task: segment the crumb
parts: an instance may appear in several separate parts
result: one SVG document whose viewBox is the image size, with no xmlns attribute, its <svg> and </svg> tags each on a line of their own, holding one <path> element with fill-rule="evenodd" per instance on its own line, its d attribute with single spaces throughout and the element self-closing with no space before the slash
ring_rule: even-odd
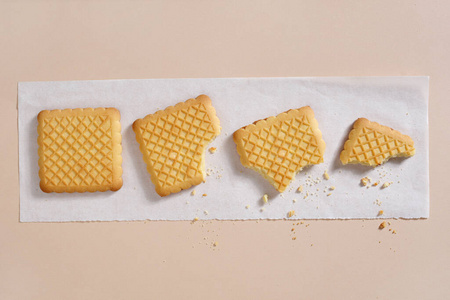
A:
<svg viewBox="0 0 450 300">
<path fill-rule="evenodd" d="M 311 248 L 313 245 L 314 244 L 311 244 Z"/>
<path fill-rule="evenodd" d="M 192 190 L 191 194 L 193 197 L 196 193 L 196 190 L 194 190 L 196 189 Z"/>
<path fill-rule="evenodd" d="M 296 240 L 296 237 L 292 237 L 292 240 Z"/>
<path fill-rule="evenodd" d="M 268 195 L 266 194 L 264 194 L 262 198 L 264 203 L 268 203 Z"/>
<path fill-rule="evenodd" d="M 218 242 L 216 240 L 213 244 L 214 247 L 217 247 L 218 246 Z"/>
<path fill-rule="evenodd" d="M 388 221 L 388 225 L 391 225 L 391 222 Z"/>
<path fill-rule="evenodd" d="M 373 182 L 372 186 L 376 186 L 380 183 L 378 181 L 374 183 Z"/>
<path fill-rule="evenodd" d="M 295 211 L 294 210 L 290 210 L 292 211 L 289 211 L 287 215 L 288 217 L 289 218 L 290 218 L 295 215 Z"/>
<path fill-rule="evenodd" d="M 381 206 L 382 202 L 378 199 L 376 199 L 376 201 L 374 203 L 379 206 Z"/>
<path fill-rule="evenodd" d="M 217 148 L 215 147 L 210 147 L 209 150 L 210 153 L 212 154 L 216 152 Z"/>
<path fill-rule="evenodd" d="M 333 193 L 328 193 L 327 196 L 331 196 L 332 194 Z"/>
<path fill-rule="evenodd" d="M 202 197 L 206 197 L 207 196 L 206 192 L 205 194 L 202 194 Z"/>
<path fill-rule="evenodd" d="M 331 179 L 330 178 L 329 174 L 328 173 L 326 169 L 323 175 L 323 177 L 327 180 Z"/>
<path fill-rule="evenodd" d="M 250 207 L 250 205 L 246 205 L 246 207 L 244 208 L 249 209 Z"/>
<path fill-rule="evenodd" d="M 394 230 L 393 229 L 392 234 L 396 234 L 396 230 Z"/>
<path fill-rule="evenodd" d="M 193 220 L 193 222 L 199 221 L 199 218 L 197 217 L 196 216 Z"/>
<path fill-rule="evenodd" d="M 335 190 L 335 186 L 331 186 L 329 189 L 331 190 Z"/>
<path fill-rule="evenodd" d="M 266 209 L 264 207 L 259 210 L 262 212 Z"/>
<path fill-rule="evenodd" d="M 298 201 L 295 199 L 293 199 L 293 203 L 296 203 Z"/>
<path fill-rule="evenodd" d="M 304 186 L 300 185 L 297 190 L 297 192 L 302 192 L 303 191 L 303 187 Z"/>
<path fill-rule="evenodd" d="M 300 224 L 304 224 L 303 220 L 302 222 L 301 220 Z"/>
<path fill-rule="evenodd" d="M 389 227 L 389 231 L 392 231 L 391 227 L 390 229 Z"/>
<path fill-rule="evenodd" d="M 383 229 L 386 227 L 386 222 L 384 221 L 379 225 L 378 229 L 382 230 Z"/>
<path fill-rule="evenodd" d="M 380 216 L 384 214 L 384 212 L 385 211 L 381 210 L 378 212 L 378 216 Z"/>
<path fill-rule="evenodd" d="M 207 215 L 210 213 L 206 210 L 204 210 L 204 214 Z"/>
<path fill-rule="evenodd" d="M 295 228 L 292 228 L 291 231 L 295 231 Z"/>
<path fill-rule="evenodd" d="M 388 187 L 394 182 L 385 182 L 382 187 L 383 189 Z"/>
<path fill-rule="evenodd" d="M 371 181 L 372 180 L 368 177 L 365 177 L 361 179 L 361 183 L 363 186 L 367 186 Z"/>
<path fill-rule="evenodd" d="M 189 204 L 191 202 L 187 201 L 186 200 L 186 204 Z"/>
</svg>

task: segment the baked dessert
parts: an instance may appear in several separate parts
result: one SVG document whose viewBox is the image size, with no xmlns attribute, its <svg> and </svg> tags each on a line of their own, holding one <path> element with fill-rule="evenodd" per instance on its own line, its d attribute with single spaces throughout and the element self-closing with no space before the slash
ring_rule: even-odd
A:
<svg viewBox="0 0 450 300">
<path fill-rule="evenodd" d="M 196 98 L 180 103 L 137 120 L 133 124 L 133 128 L 149 173 L 157 193 L 161 196 L 165 196 L 201 183 L 205 178 L 205 161 L 204 157 L 207 145 L 220 133 L 221 127 L 214 108 L 209 97 L 205 95 L 201 95 Z"/>
<path fill-rule="evenodd" d="M 116 191 L 122 187 L 122 156 L 120 114 L 116 108 L 79 108 L 77 109 L 51 110 L 41 111 L 38 116 L 38 142 L 40 189 L 45 192 L 90 192 L 111 190 Z"/>
<path fill-rule="evenodd" d="M 389 127 L 381 125 L 364 118 L 358 118 L 355 122 L 342 151 L 340 155 L 340 159 L 343 164 L 355 164 L 357 163 L 374 167 L 382 164 L 394 157 L 409 157 L 415 154 L 414 142 L 412 138 L 397 131 Z"/>
<path fill-rule="evenodd" d="M 257 121 L 236 131 L 233 136 L 240 158 L 241 163 L 246 167 L 255 170 L 271 183 L 279 192 L 283 192 L 293 179 L 296 173 L 302 170 L 305 166 L 309 165 L 322 163 L 325 150 L 325 142 L 324 142 L 312 109 L 308 106 L 297 109 L 293 109 L 273 117 Z"/>
</svg>

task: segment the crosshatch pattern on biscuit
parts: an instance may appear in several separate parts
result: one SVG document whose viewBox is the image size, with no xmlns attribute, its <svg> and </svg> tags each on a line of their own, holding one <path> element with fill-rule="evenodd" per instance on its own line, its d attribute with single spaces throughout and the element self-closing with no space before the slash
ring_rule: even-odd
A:
<svg viewBox="0 0 450 300">
<path fill-rule="evenodd" d="M 204 180 L 204 154 L 207 144 L 213 140 L 220 132 L 220 126 L 210 99 L 205 94 L 195 98 L 145 117 L 136 121 L 133 126 L 142 153 L 152 180 L 159 195 L 164 196 L 200 183 Z"/>
<path fill-rule="evenodd" d="M 74 192 L 116 190 L 122 186 L 121 171 L 121 146 L 120 125 L 119 121 L 120 115 L 116 109 L 111 108 L 105 109 L 100 108 L 96 109 L 84 109 L 44 111 L 40 113 L 38 118 L 39 124 L 39 144 L 41 189 L 46 192 Z"/>
<path fill-rule="evenodd" d="M 243 165 L 247 166 L 260 172 L 271 181 L 275 188 L 281 192 L 288 186 L 297 172 L 307 165 L 312 164 L 317 164 L 323 162 L 323 158 L 325 147 L 325 143 L 322 138 L 317 122 L 314 117 L 312 109 L 308 107 L 289 111 L 281 114 L 276 117 L 271 117 L 267 119 L 258 121 L 237 131 L 234 136 Z"/>
</svg>

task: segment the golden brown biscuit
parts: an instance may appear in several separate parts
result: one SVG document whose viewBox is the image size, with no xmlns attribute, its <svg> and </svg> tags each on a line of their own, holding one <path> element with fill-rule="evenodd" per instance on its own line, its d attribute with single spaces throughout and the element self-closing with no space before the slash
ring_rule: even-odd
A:
<svg viewBox="0 0 450 300">
<path fill-rule="evenodd" d="M 343 164 L 353 164 L 358 163 L 370 166 L 378 166 L 393 157 L 406 157 L 415 155 L 414 142 L 411 137 L 404 135 L 393 129 L 368 120 L 364 118 L 358 118 L 355 122 L 347 140 L 344 145 L 344 148 L 340 155 L 340 159 Z"/>
<path fill-rule="evenodd" d="M 38 114 L 38 142 L 40 189 L 45 192 L 88 192 L 112 190 L 116 191 L 122 187 L 122 156 L 120 114 L 116 108 L 86 108 L 84 109 L 44 110 Z"/>
<path fill-rule="evenodd" d="M 283 192 L 297 173 L 304 167 L 308 165 L 322 163 L 325 150 L 325 142 L 323 141 L 321 132 L 318 127 L 318 123 L 314 116 L 313 110 L 308 106 L 297 109 L 293 109 L 273 117 L 258 121 L 236 131 L 233 136 L 240 158 L 241 162 L 245 167 L 250 168 L 258 172 L 272 184 L 279 192 Z"/>
<path fill-rule="evenodd" d="M 190 99 L 185 102 L 179 103 L 164 110 L 137 120 L 133 124 L 133 128 L 149 173 L 157 191 L 160 196 L 165 196 L 201 183 L 205 177 L 204 156 L 207 145 L 220 133 L 221 127 L 209 97 L 205 95 L 201 95 L 194 99 Z"/>
</svg>

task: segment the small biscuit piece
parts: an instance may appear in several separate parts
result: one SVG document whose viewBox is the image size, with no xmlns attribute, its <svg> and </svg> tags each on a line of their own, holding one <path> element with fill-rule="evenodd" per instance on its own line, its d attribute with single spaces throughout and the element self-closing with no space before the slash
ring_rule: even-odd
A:
<svg viewBox="0 0 450 300">
<path fill-rule="evenodd" d="M 190 99 L 185 102 L 180 103 L 137 120 L 133 124 L 133 128 L 149 173 L 157 191 L 160 196 L 165 196 L 201 183 L 205 178 L 204 156 L 207 145 L 220 133 L 221 127 L 209 97 L 205 95 L 201 95 L 194 99 Z"/>
<path fill-rule="evenodd" d="M 353 164 L 358 163 L 370 166 L 377 166 L 382 164 L 393 157 L 409 157 L 415 154 L 414 142 L 410 137 L 399 132 L 393 129 L 368 120 L 364 118 L 358 118 L 355 122 L 347 140 L 344 145 L 344 148 L 340 155 L 340 159 L 343 164 Z"/>
<path fill-rule="evenodd" d="M 41 111 L 38 116 L 38 142 L 40 189 L 45 192 L 90 192 L 111 190 L 116 191 L 122 187 L 122 156 L 120 114 L 116 108 L 78 108 L 80 109 L 48 110 Z"/>
<path fill-rule="evenodd" d="M 271 183 L 279 192 L 283 192 L 290 183 L 296 174 L 304 167 L 308 165 L 322 163 L 325 150 L 325 142 L 323 141 L 321 132 L 318 127 L 318 123 L 314 116 L 313 110 L 308 106 L 297 109 L 293 109 L 273 117 L 257 121 L 236 131 L 233 136 L 234 140 L 237 145 L 237 150 L 240 156 L 241 163 L 246 167 L 255 170 Z"/>
</svg>

